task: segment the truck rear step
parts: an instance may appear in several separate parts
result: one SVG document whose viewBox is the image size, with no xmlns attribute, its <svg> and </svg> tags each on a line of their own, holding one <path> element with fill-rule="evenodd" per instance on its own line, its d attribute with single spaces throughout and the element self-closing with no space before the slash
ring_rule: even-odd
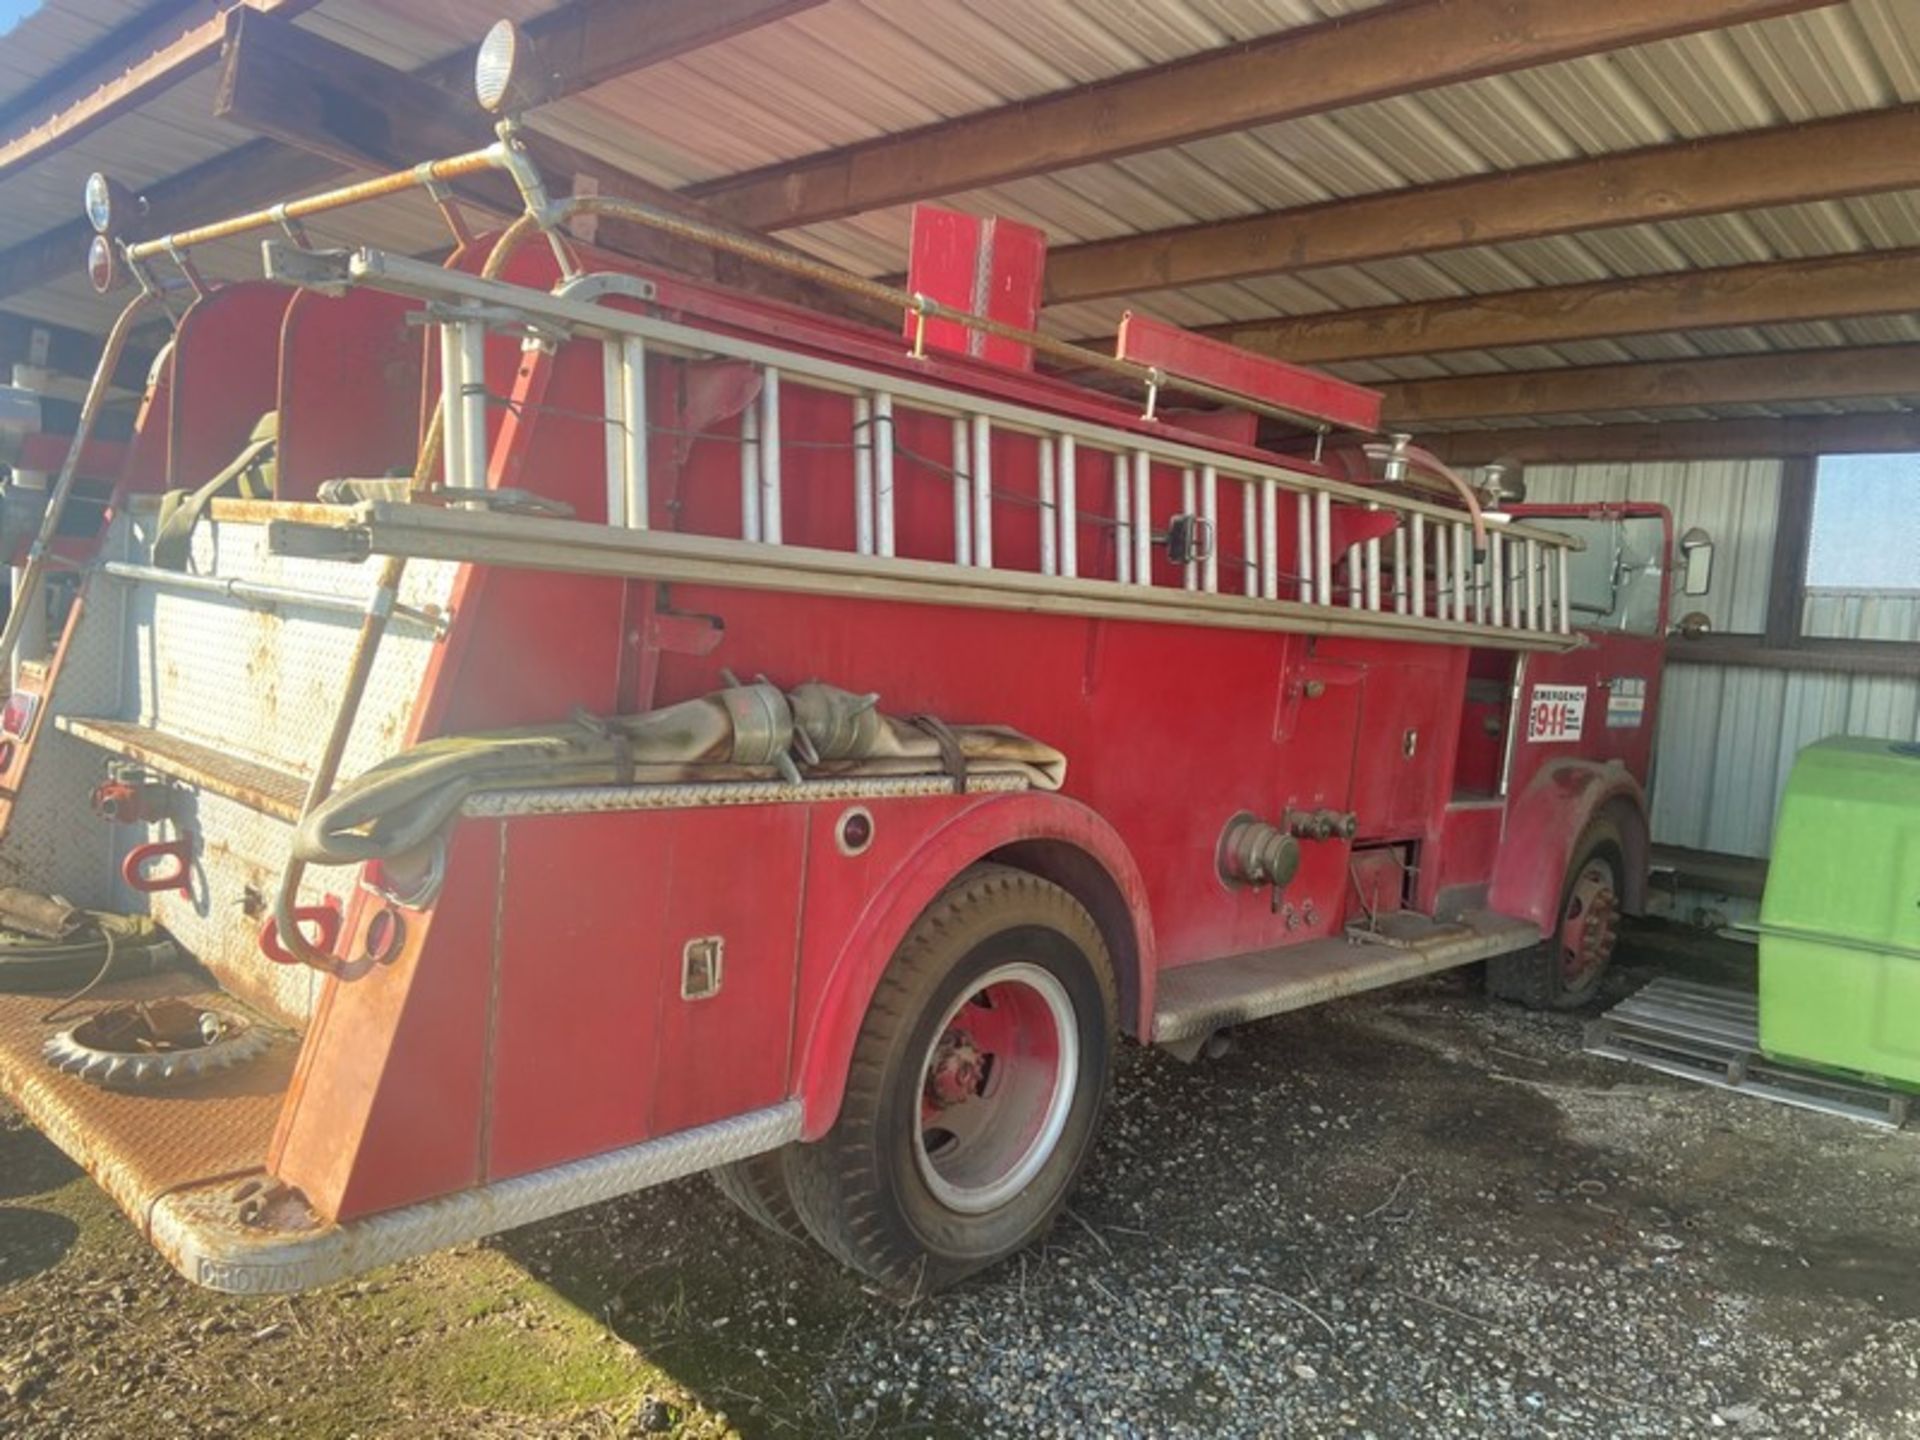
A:
<svg viewBox="0 0 1920 1440">
<path fill-rule="evenodd" d="M 1706 985 L 1662 976 L 1631 996 L 1588 1026 L 1584 1048 L 1591 1054 L 1627 1061 L 1666 1074 L 1800 1108 L 1811 1109 L 1889 1128 L 1900 1128 L 1912 1115 L 1915 1097 L 1909 1093 L 1808 1066 L 1767 1058 L 1759 1048 L 1757 996 L 1751 991 Z"/>
<path fill-rule="evenodd" d="M 67 1154 L 80 1161 L 129 1216 L 148 1230 L 155 1206 L 165 1197 L 208 1186 L 226 1191 L 249 1175 L 263 1171 L 269 1144 L 293 1070 L 298 1045 L 290 1033 L 276 1030 L 266 1051 L 245 1065 L 146 1093 L 107 1089 L 56 1069 L 43 1056 L 43 1045 L 58 1028 L 41 1020 L 59 1003 L 58 995 L 0 993 L 0 1090 L 11 1096 L 34 1124 Z M 205 978 L 188 971 L 144 976 L 102 985 L 66 1017 L 69 1024 L 112 1002 L 178 997 L 202 1005 L 234 1009 L 233 997 L 207 988 Z"/>
<path fill-rule="evenodd" d="M 1540 940 L 1539 930 L 1530 923 L 1487 912 L 1473 912 L 1450 924 L 1409 913 L 1382 915 L 1376 928 L 1351 927 L 1346 936 L 1240 955 L 1164 971 L 1159 978 L 1153 1036 L 1155 1043 L 1183 1049 L 1218 1030 L 1527 948 Z"/>
<path fill-rule="evenodd" d="M 157 773 L 225 797 L 257 811 L 291 823 L 299 818 L 307 783 L 298 776 L 151 726 L 94 717 L 58 716 L 55 723 L 61 731 L 104 750 L 137 762 Z"/>
</svg>

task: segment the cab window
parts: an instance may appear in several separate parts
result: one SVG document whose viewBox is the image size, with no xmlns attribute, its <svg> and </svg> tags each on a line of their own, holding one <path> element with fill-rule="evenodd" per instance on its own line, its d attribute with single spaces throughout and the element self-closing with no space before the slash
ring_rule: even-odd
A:
<svg viewBox="0 0 1920 1440">
<path fill-rule="evenodd" d="M 1582 629 L 1644 635 L 1658 633 L 1665 580 L 1665 524 L 1660 516 L 1613 516 L 1590 518 L 1555 517 L 1542 523 L 1585 542 L 1585 549 L 1570 553 L 1568 578 L 1573 624 Z"/>
</svg>

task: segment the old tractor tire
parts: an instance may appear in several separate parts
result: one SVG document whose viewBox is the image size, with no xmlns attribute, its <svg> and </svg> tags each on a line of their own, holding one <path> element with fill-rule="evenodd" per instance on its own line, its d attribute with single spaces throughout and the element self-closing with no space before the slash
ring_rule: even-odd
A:
<svg viewBox="0 0 1920 1440">
<path fill-rule="evenodd" d="M 1623 838 L 1616 822 L 1604 816 L 1593 819 L 1579 837 L 1561 890 L 1557 927 L 1534 948 L 1491 959 L 1487 965 L 1487 989 L 1492 996 L 1536 1009 L 1571 1010 L 1587 1004 L 1597 994 L 1615 947 L 1625 875 Z"/>
<path fill-rule="evenodd" d="M 713 1182 L 723 1195 L 758 1225 L 786 1239 L 806 1243 L 810 1237 L 794 1205 L 785 1172 L 785 1150 L 776 1150 L 717 1167 L 709 1172 Z"/>
<path fill-rule="evenodd" d="M 982 864 L 965 871 L 921 916 L 882 976 L 857 1038 L 840 1115 L 826 1137 L 791 1150 L 786 1170 L 797 1211 L 814 1239 L 837 1258 L 903 1299 L 937 1291 L 1025 1247 L 1045 1233 L 1064 1204 L 1091 1150 L 1108 1089 L 1116 1036 L 1116 988 L 1106 944 L 1087 910 L 1064 889 L 1024 871 Z"/>
</svg>

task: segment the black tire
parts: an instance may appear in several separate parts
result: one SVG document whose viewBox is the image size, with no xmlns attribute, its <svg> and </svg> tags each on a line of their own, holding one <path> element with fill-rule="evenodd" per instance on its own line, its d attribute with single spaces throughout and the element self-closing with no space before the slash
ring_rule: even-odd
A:
<svg viewBox="0 0 1920 1440">
<path fill-rule="evenodd" d="M 1589 1003 L 1598 992 L 1613 954 L 1610 941 L 1596 962 L 1575 963 L 1569 958 L 1557 929 L 1534 948 L 1488 960 L 1486 975 L 1489 995 L 1534 1009 L 1571 1010 Z M 1557 921 L 1566 921 L 1574 902 L 1576 885 L 1590 865 L 1600 863 L 1612 867 L 1612 894 L 1616 909 L 1626 876 L 1624 862 L 1625 844 L 1617 823 L 1604 815 L 1591 821 L 1578 839 L 1561 889 Z"/>
<path fill-rule="evenodd" d="M 163 970 L 180 960 L 180 950 L 167 933 L 145 917 L 111 915 L 101 912 L 89 914 L 73 934 L 61 940 L 51 940 L 0 930 L 0 993 L 72 991 L 95 980 L 113 981 Z"/>
<path fill-rule="evenodd" d="M 709 1172 L 713 1183 L 731 1202 L 761 1227 L 788 1240 L 806 1243 L 809 1237 L 793 1203 L 785 1173 L 784 1160 L 787 1152 L 784 1148 L 718 1167 Z"/>
<path fill-rule="evenodd" d="M 1092 917 L 1066 890 L 1023 871 L 983 864 L 966 871 L 925 912 L 897 951 L 877 988 L 854 1048 L 845 1096 L 836 1125 L 819 1142 L 792 1149 L 786 1171 L 796 1209 L 811 1236 L 842 1262 L 905 1299 L 937 1291 L 1017 1251 L 1044 1235 L 1065 1202 L 1090 1152 L 1108 1089 L 1116 1034 L 1116 990 L 1106 946 Z M 966 1028 L 948 1026 L 985 977 L 1011 966 L 1037 983 L 1032 991 L 1071 1011 L 1076 1060 L 1069 1080 L 1056 1056 L 1047 1103 L 1065 1110 L 1049 1150 L 1035 1143 L 999 1183 L 1003 1186 L 1028 1166 L 1038 1166 L 1006 1198 L 983 1210 L 963 1211 L 938 1196 L 926 1171 L 939 1163 L 931 1160 L 922 1108 L 935 1049 Z M 1022 1059 L 1001 1072 L 1003 1086 L 1036 1063 Z M 1063 1010 L 1045 1010 L 1049 1032 L 1064 1035 Z M 994 1080 L 980 1079 L 978 1093 L 993 1105 Z M 1010 1126 L 994 1132 L 1003 1145 Z"/>
</svg>

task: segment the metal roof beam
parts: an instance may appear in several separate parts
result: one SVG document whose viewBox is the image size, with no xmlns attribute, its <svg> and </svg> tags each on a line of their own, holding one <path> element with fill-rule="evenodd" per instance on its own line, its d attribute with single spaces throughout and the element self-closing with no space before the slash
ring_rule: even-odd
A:
<svg viewBox="0 0 1920 1440">
<path fill-rule="evenodd" d="M 1463 431 L 1425 435 L 1421 442 L 1450 465 L 1467 466 L 1506 460 L 1523 464 L 1612 463 L 1793 457 L 1824 454 L 1920 452 L 1920 412 L 1897 411 L 1865 413 Z"/>
<path fill-rule="evenodd" d="M 229 47 L 215 114 L 298 150 L 312 152 L 344 167 L 394 171 L 421 160 L 483 147 L 491 136 L 490 120 L 471 99 L 271 17 L 241 15 Z M 598 218 L 598 238 L 609 247 L 695 277 L 844 314 L 852 308 L 844 297 L 806 280 L 743 263 L 708 246 L 610 217 Z M 549 185 L 562 194 L 585 179 L 596 194 L 635 200 L 707 220 L 700 204 L 642 180 L 563 142 L 529 131 L 521 137 Z M 494 171 L 453 183 L 457 197 L 499 217 L 517 217 L 525 206 L 511 179 Z M 230 178 L 226 208 L 246 208 L 236 196 L 256 187 L 266 199 L 281 194 L 276 165 L 268 158 L 257 165 L 257 180 Z"/>
<path fill-rule="evenodd" d="M 1835 0 L 1468 0 L 1406 0 L 1326 23 L 1288 31 L 1165 65 L 706 184 L 692 190 L 734 222 L 764 231 L 809 224 L 1394 96 L 1686 34 L 1822 7 Z"/>
<path fill-rule="evenodd" d="M 144 189 L 149 226 L 160 233 L 214 215 L 255 208 L 327 183 L 351 166 L 394 167 L 457 150 L 487 131 L 485 118 L 470 98 L 471 47 L 410 75 L 284 23 L 280 18 L 297 0 L 255 0 L 220 17 L 213 46 L 187 67 L 184 41 L 169 84 L 231 48 L 221 93 L 231 99 L 227 118 L 264 129 L 268 135 Z M 705 37 L 722 40 L 760 19 L 778 18 L 819 0 L 659 0 L 643 7 L 582 0 L 539 18 L 530 31 L 548 55 L 550 99 L 600 78 L 610 62 L 627 69 L 685 53 Z M 79 272 L 91 234 L 75 195 L 73 221 L 0 252 L 0 296 L 19 293 Z M 551 164 L 563 152 L 579 159 L 553 176 L 562 181 L 576 173 L 619 174 L 569 148 L 543 139 L 541 158 Z M 682 198 L 625 176 L 607 190 L 684 209 L 698 209 Z M 306 75 L 281 62 L 296 53 L 333 58 L 331 69 Z M 592 44 L 593 64 L 568 67 L 569 47 Z M 240 64 L 271 69 L 275 82 L 235 77 Z M 274 82 L 284 87 L 274 120 L 268 117 Z M 649 23 L 618 22 L 628 11 Z M 243 60 L 239 41 L 250 32 Z M 328 94 L 336 105 L 318 104 Z"/>
<path fill-rule="evenodd" d="M 1209 327 L 1207 334 L 1252 351 L 1297 363 L 1317 364 L 1519 346 L 1564 344 L 1685 330 L 1820 322 L 1920 310 L 1920 248 L 1725 267 L 1471 296 L 1403 305 L 1283 317 Z"/>
<path fill-rule="evenodd" d="M 630 0 L 576 0 L 519 24 L 529 48 L 528 73 L 538 77 L 537 90 L 540 104 L 577 93 L 637 69 L 661 63 L 813 8 L 824 0 L 652 0 L 642 5 Z M 456 86 L 463 97 L 470 96 L 477 44 L 418 72 L 433 83 Z"/>
<path fill-rule="evenodd" d="M 1361 263 L 1453 248 L 1542 238 L 1601 228 L 1920 187 L 1920 149 L 1912 141 L 1920 122 L 1920 105 L 1907 105 L 1842 117 L 1517 170 L 1062 248 L 1048 258 L 1046 299 L 1056 304 L 1335 265 Z"/>
<path fill-rule="evenodd" d="M 1632 363 L 1427 379 L 1381 385 L 1387 424 L 1402 428 L 1457 421 L 1628 411 L 1654 411 L 1703 406 L 1784 403 L 1876 398 L 1912 399 L 1920 388 L 1920 343 L 1726 356 L 1667 362 Z"/>
</svg>

